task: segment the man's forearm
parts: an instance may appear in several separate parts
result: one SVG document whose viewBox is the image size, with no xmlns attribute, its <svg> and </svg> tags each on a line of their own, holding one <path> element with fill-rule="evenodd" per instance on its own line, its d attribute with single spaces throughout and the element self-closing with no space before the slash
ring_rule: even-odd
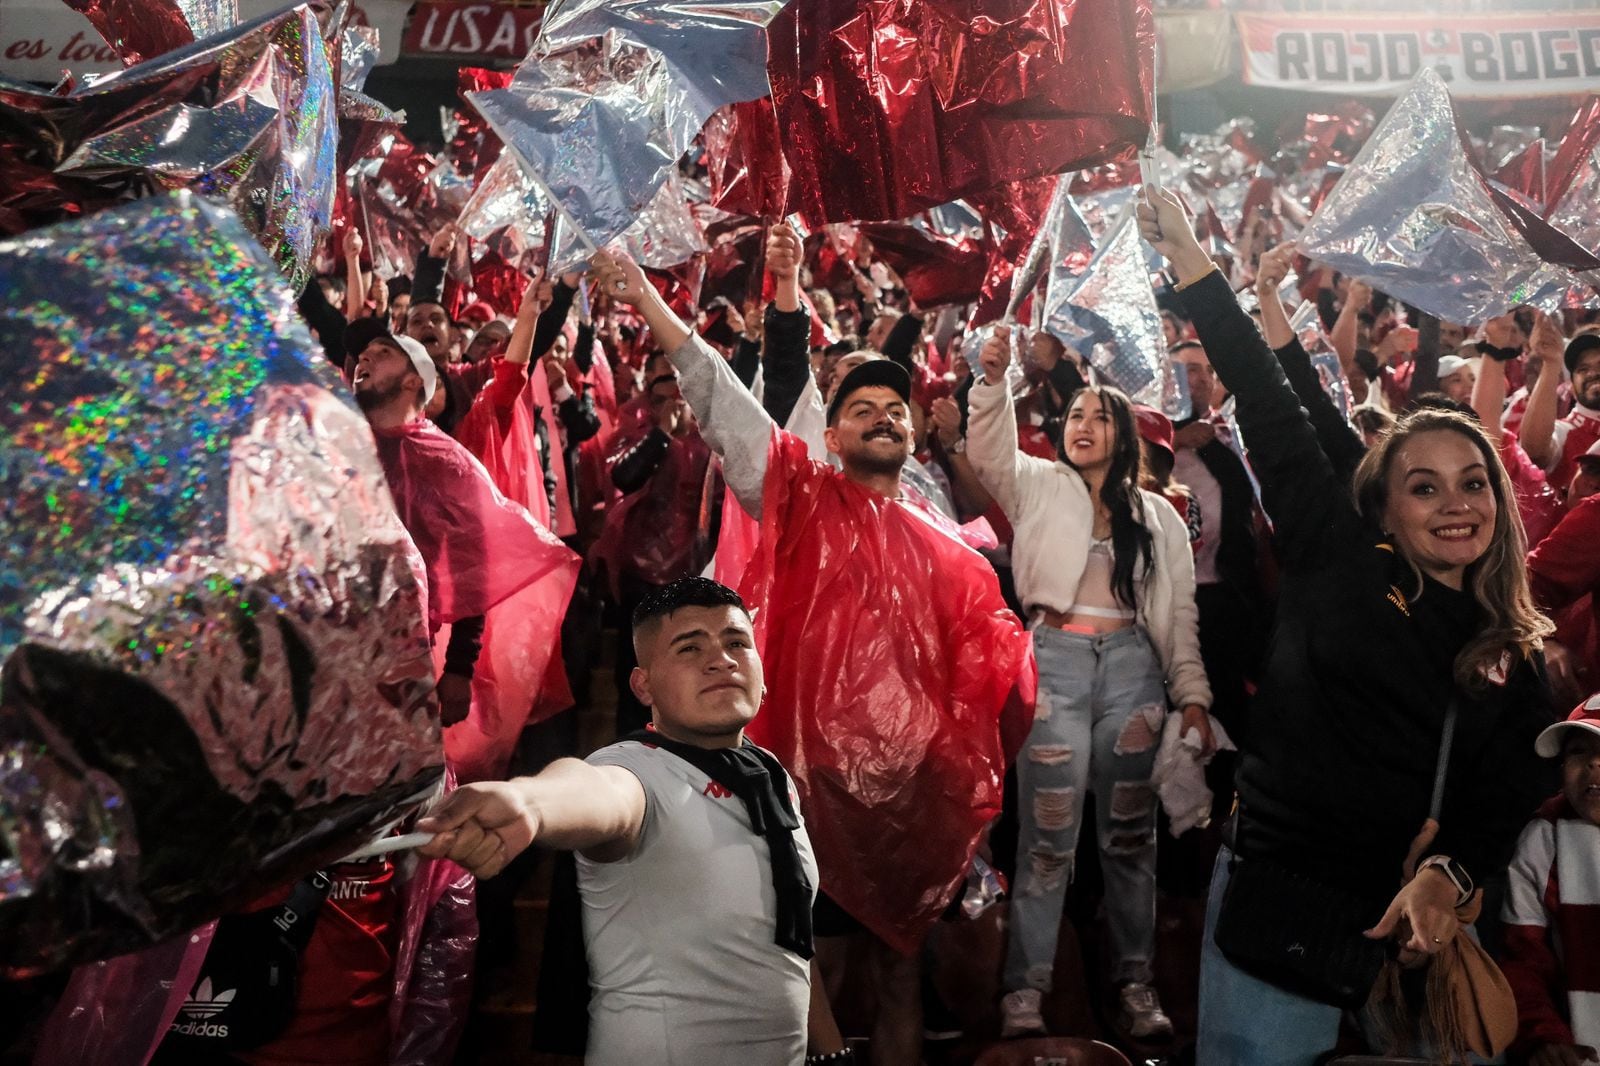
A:
<svg viewBox="0 0 1600 1066">
<path fill-rule="evenodd" d="M 675 346 L 668 346 L 668 335 L 657 334 L 677 372 L 683 396 L 694 413 L 706 442 L 722 457 L 724 479 L 739 502 L 752 517 L 759 517 L 763 487 L 774 422 L 753 395 L 740 383 L 725 360 L 703 341 L 678 324 L 674 335 L 679 339 Z M 673 323 L 677 320 L 667 312 Z"/>
<path fill-rule="evenodd" d="M 1547 470 L 1553 467 L 1555 458 L 1554 433 L 1557 410 L 1557 391 L 1561 376 L 1559 364 L 1548 362 L 1543 365 L 1538 380 L 1530 391 L 1518 436 L 1525 451 L 1534 463 Z"/>
<path fill-rule="evenodd" d="M 1471 398 L 1471 404 L 1485 433 L 1498 443 L 1501 437 L 1503 428 L 1503 414 L 1506 395 L 1506 381 L 1503 363 L 1486 356 L 1480 360 Z"/>
<path fill-rule="evenodd" d="M 642 788 L 628 771 L 615 767 L 597 767 L 572 757 L 556 761 L 536 776 L 513 779 L 537 818 L 536 839 L 539 844 L 554 849 L 583 851 L 635 839 L 642 821 L 644 802 Z M 629 795 L 629 783 L 636 794 Z"/>
</svg>

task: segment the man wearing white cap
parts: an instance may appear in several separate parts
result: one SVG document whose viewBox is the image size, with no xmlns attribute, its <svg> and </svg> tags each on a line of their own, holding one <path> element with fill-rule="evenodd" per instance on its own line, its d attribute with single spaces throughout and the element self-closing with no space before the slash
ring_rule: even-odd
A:
<svg viewBox="0 0 1600 1066">
<path fill-rule="evenodd" d="M 430 631 L 451 625 L 438 691 L 443 725 L 450 726 L 467 719 L 472 703 L 471 683 L 482 646 L 484 616 L 490 609 L 554 569 L 569 553 L 521 507 L 505 499 L 471 453 L 426 418 L 426 407 L 440 383 L 435 363 L 419 340 L 390 333 L 382 319 L 363 319 L 351 324 L 346 333 L 348 350 L 359 352 L 351 379 L 356 399 L 372 427 L 377 448 L 399 516 L 420 552 L 427 574 Z"/>
<path fill-rule="evenodd" d="M 1437 369 L 1439 389 L 1452 400 L 1458 403 L 1470 405 L 1476 377 L 1476 371 L 1473 362 L 1457 355 L 1447 354 L 1439 357 Z"/>
<path fill-rule="evenodd" d="M 1600 916 L 1600 696 L 1594 696 L 1574 710 L 1567 720 L 1546 728 L 1535 741 L 1538 755 L 1561 760 L 1562 792 L 1546 803 L 1523 833 L 1510 869 L 1510 885 L 1502 917 L 1505 923 L 1502 969 L 1515 994 L 1518 1010 L 1518 1037 L 1512 1048 L 1534 1066 L 1564 1066 L 1600 1060 Z"/>
</svg>

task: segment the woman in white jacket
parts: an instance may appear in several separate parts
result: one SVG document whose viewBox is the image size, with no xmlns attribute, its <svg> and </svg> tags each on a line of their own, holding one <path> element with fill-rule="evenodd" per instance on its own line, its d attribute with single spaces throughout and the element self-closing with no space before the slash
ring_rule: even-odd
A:
<svg viewBox="0 0 1600 1066">
<path fill-rule="evenodd" d="M 1040 997 L 1049 987 L 1064 896 L 1072 877 L 1084 794 L 1096 794 L 1096 832 L 1106 884 L 1105 901 L 1124 1026 L 1137 1038 L 1159 1038 L 1172 1032 L 1151 985 L 1155 926 L 1156 796 L 1149 781 L 1169 704 L 1182 710 L 1185 728 L 1199 728 L 1206 750 L 1212 747 L 1208 718 L 1211 695 L 1199 654 L 1193 562 L 1186 525 L 1166 499 L 1138 488 L 1140 448 L 1131 405 L 1123 393 L 1103 386 L 1081 389 L 1070 401 L 1057 462 L 1019 452 L 1014 406 L 1005 375 L 1011 360 L 1009 341 L 999 331 L 982 349 L 983 377 L 970 389 L 967 456 L 1015 529 L 1012 554 L 1017 593 L 1030 614 L 1040 677 L 1039 705 L 1018 768 L 1021 819 L 1006 968 L 1003 1036 L 1043 1031 Z"/>
</svg>

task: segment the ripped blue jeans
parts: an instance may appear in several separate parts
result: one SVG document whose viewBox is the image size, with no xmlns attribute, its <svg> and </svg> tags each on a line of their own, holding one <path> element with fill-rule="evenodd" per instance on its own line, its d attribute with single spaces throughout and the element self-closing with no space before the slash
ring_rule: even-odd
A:
<svg viewBox="0 0 1600 1066">
<path fill-rule="evenodd" d="M 1033 632 L 1039 672 L 1039 700 L 1032 728 L 1017 763 L 1020 823 L 1004 988 L 1049 990 L 1065 894 L 1072 879 L 1085 793 L 1096 796 L 1096 832 L 1105 880 L 1105 904 L 1116 982 L 1150 982 L 1155 933 L 1156 796 L 1149 782 L 1166 714 L 1164 670 L 1144 630 L 1136 626 L 1097 637 L 1040 626 Z"/>
</svg>

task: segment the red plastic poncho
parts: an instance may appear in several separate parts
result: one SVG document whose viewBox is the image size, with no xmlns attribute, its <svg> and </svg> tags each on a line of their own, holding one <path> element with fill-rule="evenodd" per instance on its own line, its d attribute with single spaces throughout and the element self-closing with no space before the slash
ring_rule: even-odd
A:
<svg viewBox="0 0 1600 1066">
<path fill-rule="evenodd" d="M 501 777 L 522 728 L 540 712 L 547 714 L 567 704 L 565 688 L 551 674 L 562 619 L 582 561 L 524 509 L 500 493 L 484 468 L 466 448 L 426 421 L 415 421 L 398 430 L 375 432 L 378 450 L 400 517 L 421 553 L 427 572 L 430 628 L 435 631 L 435 658 L 441 664 L 449 635 L 440 628 L 464 618 L 486 615 L 483 646 L 474 675 L 472 709 L 466 720 L 444 731 L 447 762 L 463 782 Z"/>
<path fill-rule="evenodd" d="M 957 889 L 984 830 L 1000 811 L 1004 768 L 1030 721 L 1036 680 L 1030 637 L 1003 601 L 994 573 L 982 557 L 931 523 L 924 512 L 872 492 L 808 457 L 802 440 L 778 431 L 771 445 L 763 494 L 760 543 L 740 588 L 756 615 L 756 634 L 768 687 L 767 699 L 748 734 L 777 755 L 796 780 L 827 893 L 897 951 L 912 953 Z"/>
<path fill-rule="evenodd" d="M 623 576 L 659 586 L 679 578 L 701 573 L 712 558 L 714 509 L 723 491 L 719 468 L 713 464 L 711 450 L 696 431 L 673 439 L 658 469 L 645 485 L 614 503 L 607 514 L 603 531 L 591 551 L 591 558 L 606 571 L 614 594 L 621 596 L 620 583 Z M 646 435 L 637 434 L 631 438 L 619 438 L 613 447 L 613 461 Z"/>
<path fill-rule="evenodd" d="M 473 679 L 473 710 L 466 722 L 445 731 L 447 753 L 463 781 L 498 778 L 523 726 L 540 721 L 573 705 L 573 698 L 561 651 L 560 629 L 581 561 L 573 554 L 571 579 L 541 581 L 519 592 L 488 614 L 483 635 L 483 647 Z M 530 512 L 541 527 L 550 528 L 552 517 L 532 409 L 523 401 L 529 380 L 524 367 L 501 360 L 495 366 L 495 381 L 481 393 L 454 432 L 458 440 L 480 460 L 501 493 Z M 435 641 L 436 664 L 442 669 L 446 639 Z"/>
<path fill-rule="evenodd" d="M 394 430 L 375 430 L 376 446 L 399 516 L 423 558 L 427 576 L 430 627 L 482 614 L 528 585 L 573 564 L 573 554 L 521 507 L 500 494 L 482 465 L 463 446 L 427 420 L 416 420 Z"/>
</svg>

